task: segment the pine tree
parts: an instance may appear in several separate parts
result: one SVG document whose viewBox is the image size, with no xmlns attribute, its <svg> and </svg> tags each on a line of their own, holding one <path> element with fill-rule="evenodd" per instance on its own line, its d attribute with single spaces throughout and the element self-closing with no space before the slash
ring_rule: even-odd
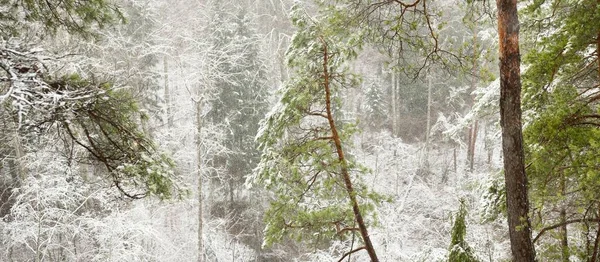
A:
<svg viewBox="0 0 600 262">
<path fill-rule="evenodd" d="M 519 41 L 519 31 L 518 8 L 515 0 L 497 0 L 498 16 L 499 45 L 500 61 L 500 112 L 502 132 L 502 142 L 508 223 L 511 243 L 511 249 L 514 261 L 519 262 L 535 262 L 535 252 L 531 235 L 531 227 L 529 214 L 530 210 L 528 194 L 528 182 L 525 170 L 525 165 L 522 128 L 520 56 Z"/>
<path fill-rule="evenodd" d="M 132 91 L 121 87 L 127 84 L 110 77 L 105 68 L 94 68 L 88 57 L 78 57 L 72 61 L 69 56 L 60 57 L 42 49 L 52 45 L 52 38 L 60 29 L 69 37 L 84 37 L 93 35 L 98 26 L 107 26 L 123 15 L 118 8 L 103 1 L 89 1 L 85 2 L 63 1 L 54 5 L 48 1 L 3 1 L 0 6 L 10 12 L 0 18 L 4 30 L 14 26 L 24 26 L 17 36 L 5 31 L 1 31 L 0 53 L 2 57 L 0 64 L 1 71 L 0 80 L 3 84 L 1 88 L 0 102 L 6 105 L 5 110 L 17 127 L 16 131 L 30 147 L 26 153 L 36 152 L 36 137 L 51 134 L 59 135 L 65 146 L 64 153 L 69 158 L 75 157 L 67 153 L 75 147 L 83 148 L 89 153 L 88 160 L 78 160 L 85 163 L 91 162 L 104 166 L 102 175 L 125 195 L 132 198 L 139 198 L 152 194 L 167 199 L 177 193 L 172 160 L 161 152 L 142 129 L 141 122 L 148 117 L 142 110 Z M 44 27 L 49 32 L 37 32 L 34 28 Z M 23 17 L 12 12 L 30 14 Z"/>
<path fill-rule="evenodd" d="M 55 2 L 40 0 L 8 0 L 0 2 L 0 9 L 4 10 L 0 16 L 0 34 L 3 38 L 7 39 L 12 36 L 25 35 L 40 26 L 43 28 L 43 32 L 37 32 L 45 35 L 54 35 L 60 30 L 65 30 L 71 33 L 86 37 L 95 36 L 94 26 L 102 27 L 109 26 L 116 22 L 124 22 L 125 19 L 119 8 L 111 1 L 99 0 L 78 1 L 74 0 L 67 0 Z"/>
<path fill-rule="evenodd" d="M 598 167 L 598 153 L 600 149 L 600 94 L 598 87 L 600 79 L 600 13 L 597 0 L 572 1 L 535 1 L 524 10 L 525 24 L 530 41 L 524 43 L 529 52 L 523 59 L 527 67 L 523 79 L 525 112 L 529 118 L 525 133 L 527 163 L 531 163 L 528 172 L 531 183 L 532 200 L 536 210 L 536 226 L 541 230 L 534 240 L 540 246 L 540 255 L 543 259 L 569 261 L 572 255 L 588 261 L 598 261 L 600 254 L 600 214 L 597 200 L 600 196 L 598 189 L 600 174 Z M 575 237 L 577 232 L 583 233 L 580 238 Z M 547 234 L 556 229 L 558 234 Z"/>
<path fill-rule="evenodd" d="M 288 65 L 294 69 L 294 74 L 281 91 L 281 100 L 263 121 L 261 129 L 257 137 L 262 153 L 261 161 L 250 181 L 252 183 L 260 183 L 275 194 L 275 198 L 266 214 L 265 244 L 269 245 L 287 238 L 313 243 L 317 247 L 325 244 L 337 237 L 345 238 L 349 235 L 358 234 L 365 245 L 343 254 L 343 257 L 362 249 L 367 251 L 372 261 L 378 261 L 377 257 L 369 236 L 367 227 L 373 223 L 370 219 L 375 204 L 383 198 L 369 190 L 360 182 L 360 175 L 367 171 L 346 154 L 343 148 L 349 146 L 345 143 L 352 134 L 354 126 L 336 122 L 333 107 L 341 101 L 334 96 L 341 88 L 358 85 L 357 79 L 346 71 L 345 61 L 356 56 L 353 49 L 349 47 L 347 41 L 356 40 L 337 27 L 327 27 L 325 21 L 309 17 L 301 7 L 294 5 L 291 16 L 293 22 L 298 29 L 287 52 Z"/>
</svg>

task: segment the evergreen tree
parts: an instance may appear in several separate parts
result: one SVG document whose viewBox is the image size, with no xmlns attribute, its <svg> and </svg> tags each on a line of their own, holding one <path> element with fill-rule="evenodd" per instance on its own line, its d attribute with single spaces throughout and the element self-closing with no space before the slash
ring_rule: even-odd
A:
<svg viewBox="0 0 600 262">
<path fill-rule="evenodd" d="M 386 123 L 388 119 L 388 109 L 381 82 L 377 79 L 371 79 L 366 90 L 366 101 L 364 107 L 364 118 L 367 122 L 367 126 L 374 131 L 381 130 Z"/>
<path fill-rule="evenodd" d="M 261 249 L 263 223 L 257 219 L 257 210 L 264 211 L 264 201 L 255 190 L 247 190 L 243 185 L 246 178 L 256 166 L 260 158 L 260 152 L 254 139 L 257 133 L 260 121 L 265 115 L 268 104 L 268 92 L 266 64 L 260 49 L 261 38 L 255 30 L 252 15 L 247 12 L 247 8 L 231 1 L 214 1 L 210 3 L 212 19 L 207 31 L 211 38 L 207 43 L 210 47 L 208 52 L 211 65 L 209 76 L 211 86 L 207 91 L 209 110 L 206 115 L 206 124 L 214 127 L 222 136 L 221 146 L 225 149 L 208 157 L 211 168 L 212 187 L 223 187 L 222 193 L 209 204 L 210 213 L 215 216 L 227 219 L 228 232 L 241 242 L 254 249 L 259 260 L 267 259 L 263 256 L 270 251 Z"/>
<path fill-rule="evenodd" d="M 450 252 L 448 262 L 475 262 L 479 261 L 475 256 L 473 251 L 466 241 L 465 238 L 467 232 L 466 221 L 467 212 L 464 199 L 461 199 L 460 202 L 459 209 L 456 215 L 452 229 L 451 236 Z"/>
<path fill-rule="evenodd" d="M 212 43 L 213 49 L 224 61 L 218 64 L 215 69 L 221 77 L 214 79 L 214 96 L 210 101 L 211 108 L 207 115 L 208 119 L 215 125 L 220 127 L 225 134 L 224 145 L 227 150 L 227 155 L 216 156 L 215 162 L 217 166 L 223 168 L 226 174 L 223 182 L 227 185 L 231 206 L 236 199 L 235 193 L 243 182 L 245 175 L 250 174 L 258 161 L 259 153 L 254 142 L 254 138 L 258 129 L 258 124 L 265 114 L 268 101 L 267 97 L 266 74 L 265 64 L 260 55 L 258 34 L 251 28 L 250 17 L 244 8 L 233 9 L 227 8 L 217 1 L 214 5 L 215 16 L 214 23 L 211 27 L 215 38 Z"/>
<path fill-rule="evenodd" d="M 541 233 L 534 239 L 540 247 L 540 255 L 543 259 L 569 261 L 573 255 L 588 261 L 597 261 L 600 257 L 600 211 L 600 206 L 597 201 L 600 196 L 600 172 L 598 166 L 598 154 L 600 150 L 600 92 L 598 88 L 600 80 L 600 10 L 596 0 L 575 0 L 571 1 L 533 1 L 524 11 L 528 40 L 525 46 L 529 51 L 523 60 L 528 67 L 524 74 L 524 103 L 528 122 L 525 131 L 527 161 L 530 165 L 528 170 L 535 213 L 534 221 Z M 558 234 L 547 234 L 552 230 L 556 230 Z"/>
<path fill-rule="evenodd" d="M 344 148 L 354 129 L 353 125 L 336 122 L 333 107 L 341 101 L 333 95 L 343 88 L 358 85 L 357 79 L 346 71 L 345 61 L 357 55 L 351 47 L 358 38 L 339 27 L 332 26 L 337 21 L 335 17 L 310 18 L 301 7 L 295 5 L 291 12 L 292 21 L 298 29 L 287 52 L 288 65 L 294 69 L 294 74 L 281 90 L 281 100 L 263 121 L 261 129 L 257 137 L 262 153 L 261 161 L 249 182 L 262 184 L 276 195 L 266 215 L 265 244 L 269 245 L 287 238 L 313 243 L 317 248 L 338 237 L 344 239 L 353 234 L 358 234 L 365 245 L 345 253 L 343 257 L 362 249 L 367 251 L 372 261 L 378 261 L 366 227 L 373 223 L 369 218 L 373 213 L 374 205 L 383 198 L 369 190 L 361 182 L 360 175 L 366 172 L 351 156 L 344 154 Z"/>
<path fill-rule="evenodd" d="M 104 68 L 94 68 L 87 57 L 78 57 L 72 61 L 69 56 L 60 57 L 42 49 L 52 45 L 52 35 L 63 29 L 68 37 L 92 36 L 96 26 L 110 25 L 116 17 L 123 18 L 119 9 L 105 1 L 63 1 L 54 5 L 49 1 L 5 1 L 0 4 L 2 8 L 10 11 L 0 18 L 6 29 L 16 25 L 24 29 L 16 35 L 2 31 L 0 46 L 0 69 L 1 93 L 0 98 L 10 122 L 16 125 L 11 131 L 24 139 L 29 153 L 37 151 L 37 137 L 50 134 L 58 134 L 65 145 L 64 154 L 69 158 L 85 164 L 92 162 L 106 167 L 100 174 L 127 196 L 137 199 L 152 193 L 166 199 L 177 191 L 170 158 L 160 152 L 153 142 L 141 129 L 141 121 L 146 118 L 131 90 L 122 87 L 127 84 L 108 76 Z M 87 150 L 88 157 L 69 155 L 75 146 Z M 39 33 L 32 29 L 43 25 L 48 32 Z M 23 13 L 30 14 L 25 17 L 18 15 Z M 65 50 L 56 50 L 60 54 Z"/>
<path fill-rule="evenodd" d="M 54 1 L 36 0 L 5 0 L 0 3 L 0 8 L 3 12 L 0 15 L 0 34 L 5 40 L 12 36 L 25 35 L 40 26 L 44 29 L 41 34 L 45 35 L 50 34 L 56 34 L 60 29 L 65 30 L 71 33 L 86 37 L 94 35 L 94 26 L 102 27 L 109 26 L 118 21 L 126 21 L 120 10 L 112 1 L 98 0 L 79 1 L 75 0 Z"/>
<path fill-rule="evenodd" d="M 498 17 L 498 33 L 500 69 L 500 121 L 502 129 L 502 144 L 503 160 L 506 194 L 507 214 L 512 255 L 514 262 L 535 262 L 535 252 L 531 234 L 530 209 L 528 194 L 528 180 L 525 170 L 525 164 L 523 144 L 521 99 L 521 85 L 519 37 L 519 30 L 518 9 L 516 1 L 510 0 L 497 0 Z"/>
</svg>

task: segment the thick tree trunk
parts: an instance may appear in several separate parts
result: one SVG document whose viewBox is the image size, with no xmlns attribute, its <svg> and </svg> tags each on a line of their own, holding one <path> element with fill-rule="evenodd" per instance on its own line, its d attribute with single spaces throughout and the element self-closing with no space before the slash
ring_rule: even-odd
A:
<svg viewBox="0 0 600 262">
<path fill-rule="evenodd" d="M 525 171 L 521 117 L 521 91 L 519 38 L 519 24 L 517 12 L 517 0 L 497 0 L 500 61 L 500 108 L 502 132 L 502 142 L 506 191 L 507 212 L 512 254 L 514 262 L 530 262 L 535 261 L 535 253 L 533 244 L 531 240 L 531 228 L 529 220 L 528 184 Z"/>
<path fill-rule="evenodd" d="M 328 122 L 332 133 L 332 139 L 335 145 L 337 155 L 341 165 L 341 173 L 353 210 L 354 215 L 359 228 L 360 233 L 365 244 L 364 248 L 366 249 L 372 262 L 377 262 L 379 261 L 373 246 L 365 223 L 361 213 L 350 176 L 341 141 L 335 123 L 331 107 L 331 97 L 330 82 L 328 68 L 329 67 L 328 63 L 329 55 L 327 47 L 327 43 L 323 42 L 324 46 L 323 55 L 323 73 L 324 81 L 323 85 L 325 89 L 326 97 L 326 110 Z M 351 254 L 354 251 L 350 251 Z"/>
</svg>

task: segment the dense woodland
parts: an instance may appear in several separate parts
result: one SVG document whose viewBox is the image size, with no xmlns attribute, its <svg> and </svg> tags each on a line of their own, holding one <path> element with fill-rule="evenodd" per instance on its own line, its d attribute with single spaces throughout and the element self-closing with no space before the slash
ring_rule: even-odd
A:
<svg viewBox="0 0 600 262">
<path fill-rule="evenodd" d="M 600 1 L 591 0 L 503 0 L 491 1 L 455 0 L 0 0 L 0 261 L 444 261 L 453 262 L 494 261 L 600 261 Z"/>
</svg>

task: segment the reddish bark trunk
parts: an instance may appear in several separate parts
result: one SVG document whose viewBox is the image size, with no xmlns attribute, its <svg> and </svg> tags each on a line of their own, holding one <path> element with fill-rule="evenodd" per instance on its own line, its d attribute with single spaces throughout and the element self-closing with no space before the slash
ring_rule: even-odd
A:
<svg viewBox="0 0 600 262">
<path fill-rule="evenodd" d="M 521 91 L 520 68 L 519 33 L 519 23 L 517 13 L 517 0 L 497 0 L 500 61 L 500 87 L 501 91 L 500 102 L 500 108 L 502 132 L 502 139 L 508 220 L 512 254 L 514 262 L 535 262 L 535 253 L 533 244 L 531 240 L 531 228 L 528 215 L 529 210 L 528 193 L 528 184 L 525 171 L 521 117 Z"/>
<path fill-rule="evenodd" d="M 324 47 L 323 53 L 324 57 L 323 64 L 323 68 L 324 86 L 326 94 L 326 109 L 328 122 L 332 133 L 332 137 L 341 166 L 341 173 L 353 210 L 354 215 L 357 223 L 367 251 L 372 262 L 377 262 L 379 261 L 373 246 L 358 204 L 355 192 L 350 178 L 348 169 L 341 142 L 334 120 L 331 108 L 331 97 L 330 82 L 328 68 L 328 63 L 329 55 L 326 42 L 322 40 Z"/>
</svg>

